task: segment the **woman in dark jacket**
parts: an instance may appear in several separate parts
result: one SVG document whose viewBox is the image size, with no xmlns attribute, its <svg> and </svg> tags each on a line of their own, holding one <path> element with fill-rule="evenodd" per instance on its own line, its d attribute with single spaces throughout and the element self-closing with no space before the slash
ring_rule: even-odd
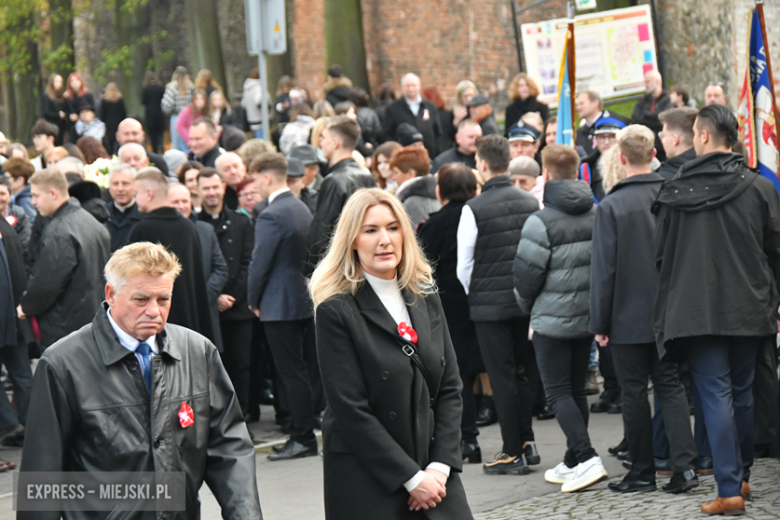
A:
<svg viewBox="0 0 780 520">
<path fill-rule="evenodd" d="M 79 136 L 75 133 L 75 123 L 79 120 L 79 116 L 82 105 L 95 106 L 94 95 L 88 91 L 81 75 L 77 72 L 73 72 L 68 76 L 67 87 L 64 97 L 66 102 L 68 122 L 67 137 L 68 142 L 75 143 Z"/>
<path fill-rule="evenodd" d="M 109 82 L 106 87 L 99 110 L 98 118 L 105 124 L 105 135 L 103 140 L 106 149 L 112 153 L 116 151 L 116 133 L 120 122 L 127 117 L 127 113 L 125 103 L 122 95 L 117 85 L 113 82 Z"/>
<path fill-rule="evenodd" d="M 508 89 L 508 96 L 512 99 L 512 103 L 506 107 L 505 124 L 505 137 L 513 127 L 526 113 L 535 112 L 539 114 L 544 122 L 548 121 L 550 116 L 548 106 L 538 101 L 537 97 L 540 93 L 539 89 L 534 80 L 524 73 L 520 73 L 514 78 Z"/>
<path fill-rule="evenodd" d="M 481 451 L 476 438 L 479 433 L 476 423 L 477 411 L 473 388 L 476 377 L 484 370 L 477 340 L 474 324 L 469 318 L 469 307 L 466 293 L 456 274 L 457 260 L 457 233 L 462 209 L 466 202 L 477 195 L 477 179 L 467 165 L 452 163 L 442 166 L 438 172 L 438 196 L 443 208 L 429 217 L 418 229 L 418 238 L 434 268 L 434 278 L 438 287 L 444 312 L 457 356 L 460 375 L 463 385 L 461 395 L 463 403 L 463 413 L 461 421 L 461 451 L 463 459 L 471 463 L 481 463 Z"/>
<path fill-rule="evenodd" d="M 59 133 L 55 138 L 55 146 L 61 146 L 69 125 L 67 112 L 68 108 L 64 95 L 64 81 L 62 76 L 58 74 L 54 74 L 49 77 L 46 89 L 42 99 L 42 108 L 43 118 L 48 122 L 55 124 L 59 128 Z"/>
<path fill-rule="evenodd" d="M 462 465 L 460 450 L 461 383 L 457 370 L 457 361 L 430 268 L 419 247 L 404 210 L 396 198 L 380 189 L 365 189 L 352 196 L 344 207 L 328 253 L 314 272 L 310 286 L 316 313 L 318 359 L 328 403 L 323 422 L 323 450 L 326 518 L 330 520 L 370 519 L 385 520 L 425 518 L 472 519 L 459 475 Z"/>
<path fill-rule="evenodd" d="M 149 71 L 145 73 L 142 91 L 142 102 L 145 112 L 145 129 L 151 145 L 153 153 L 157 153 L 163 149 L 163 137 L 165 129 L 165 118 L 161 108 L 162 101 L 165 91 L 165 87 L 155 72 Z"/>
</svg>

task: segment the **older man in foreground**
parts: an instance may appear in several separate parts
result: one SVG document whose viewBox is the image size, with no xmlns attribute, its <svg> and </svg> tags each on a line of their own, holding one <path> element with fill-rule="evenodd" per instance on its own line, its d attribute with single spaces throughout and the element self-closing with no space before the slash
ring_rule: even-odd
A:
<svg viewBox="0 0 780 520">
<path fill-rule="evenodd" d="M 185 511 L 158 513 L 159 518 L 198 518 L 200 511 L 198 491 L 205 480 L 222 507 L 223 518 L 262 519 L 255 475 L 254 451 L 234 391 L 214 344 L 196 332 L 167 323 L 175 280 L 181 269 L 177 257 L 160 245 L 141 241 L 118 250 L 105 266 L 106 300 L 91 323 L 56 343 L 42 355 L 34 379 L 28 427 L 30 432 L 24 446 L 22 472 L 106 472 L 110 471 L 185 472 Z M 100 516 L 68 511 L 39 512 L 18 512 L 18 519 Z M 117 517 L 137 517 L 137 512 L 117 512 Z"/>
</svg>

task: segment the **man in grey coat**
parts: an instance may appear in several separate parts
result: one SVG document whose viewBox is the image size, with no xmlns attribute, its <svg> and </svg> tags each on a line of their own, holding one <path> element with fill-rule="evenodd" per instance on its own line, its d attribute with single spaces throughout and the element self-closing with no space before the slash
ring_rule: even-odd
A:
<svg viewBox="0 0 780 520">
<path fill-rule="evenodd" d="M 214 342 L 219 351 L 223 352 L 223 346 L 220 329 L 219 312 L 217 301 L 229 277 L 229 272 L 227 264 L 222 253 L 213 227 L 207 223 L 192 219 L 192 205 L 191 194 L 188 188 L 181 184 L 172 184 L 169 188 L 169 205 L 179 211 L 183 217 L 192 220 L 196 227 L 200 241 L 203 267 L 209 301 L 209 307 L 212 326 L 215 338 Z"/>
<path fill-rule="evenodd" d="M 570 146 L 552 145 L 545 148 L 542 158 L 545 179 L 544 208 L 530 216 L 525 223 L 513 267 L 513 276 L 515 291 L 521 309 L 531 314 L 531 325 L 534 330 L 533 343 L 546 394 L 555 412 L 556 417 L 567 438 L 568 449 L 562 463 L 544 474 L 547 482 L 563 484 L 562 492 L 578 491 L 608 478 L 600 458 L 590 442 L 587 427 L 589 414 L 585 389 L 592 337 L 588 329 L 591 244 L 596 209 L 592 193 L 587 183 L 577 180 L 578 155 Z"/>
</svg>

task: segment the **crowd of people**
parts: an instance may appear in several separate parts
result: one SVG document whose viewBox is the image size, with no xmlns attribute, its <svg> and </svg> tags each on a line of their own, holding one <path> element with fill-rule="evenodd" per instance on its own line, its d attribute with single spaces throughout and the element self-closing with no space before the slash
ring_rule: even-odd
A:
<svg viewBox="0 0 780 520">
<path fill-rule="evenodd" d="M 119 89 L 111 82 L 97 103 L 78 73 L 50 78 L 44 98 L 44 117 L 31 129 L 35 158 L 22 146 L 0 138 L 0 218 L 4 347 L 0 351 L 16 406 L 0 398 L 0 442 L 24 447 L 22 470 L 49 471 L 100 468 L 90 451 L 63 434 L 75 419 L 57 407 L 81 408 L 86 389 L 67 381 L 81 370 L 56 353 L 91 325 L 98 345 L 113 341 L 134 354 L 127 365 L 154 396 L 196 396 L 200 373 L 213 395 L 211 412 L 198 407 L 195 416 L 231 409 L 212 435 L 236 438 L 235 450 L 245 450 L 244 436 L 229 428 L 259 420 L 260 404 L 274 405 L 275 421 L 290 438 L 268 458 L 279 461 L 320 454 L 314 430 L 322 430 L 327 518 L 406 518 L 404 511 L 441 507 L 447 518 L 472 518 L 458 474 L 464 462 L 482 463 L 478 428 L 498 422 L 504 446 L 482 466 L 487 475 L 525 475 L 542 462 L 535 443 L 534 420 L 556 419 L 568 440 L 560 463 L 543 476 L 567 494 L 607 480 L 607 472 L 587 433 L 590 413 L 623 413 L 625 434 L 608 452 L 624 460 L 628 475 L 608 487 L 616 492 L 653 492 L 657 473 L 673 476 L 662 491 L 679 494 L 699 485 L 698 474 L 716 474 L 718 498 L 701 506 L 706 514 L 743 513 L 754 456 L 777 456 L 778 396 L 776 340 L 780 295 L 780 201 L 771 183 L 745 167 L 734 117 L 721 83 L 709 84 L 700 111 L 685 84 L 666 91 L 660 74 L 650 70 L 631 118 L 609 111 L 596 91 L 578 92 L 576 147 L 555 144 L 557 124 L 533 80 L 521 73 L 510 84 L 503 131 L 486 94 L 468 80 L 456 85 L 456 105 L 448 110 L 441 95 L 410 72 L 400 79 L 399 90 L 384 84 L 377 104 L 332 65 L 319 100 L 283 76 L 273 103 L 278 124 L 264 142 L 259 110 L 263 92 L 255 70 L 246 81 L 239 112 L 206 69 L 193 82 L 183 66 L 165 86 L 153 72 L 144 79 L 144 120 L 128 117 Z M 164 340 L 197 342 L 166 323 L 196 331 L 212 343 L 222 364 L 213 369 L 208 348 L 185 352 L 194 358 L 186 389 L 168 387 L 160 365 L 186 354 Z M 146 439 L 156 448 L 166 439 L 156 418 Z M 81 449 L 90 456 L 71 464 L 61 454 Z M 244 455 L 236 470 L 252 482 Z M 172 147 L 162 148 L 167 116 Z M 648 380 L 655 394 L 654 414 L 648 402 Z M 44 360 L 33 378 L 30 358 Z M 104 395 L 89 406 L 109 406 Z M 601 394 L 589 408 L 586 395 Z M 16 463 L 0 461 L 0 472 Z"/>
</svg>

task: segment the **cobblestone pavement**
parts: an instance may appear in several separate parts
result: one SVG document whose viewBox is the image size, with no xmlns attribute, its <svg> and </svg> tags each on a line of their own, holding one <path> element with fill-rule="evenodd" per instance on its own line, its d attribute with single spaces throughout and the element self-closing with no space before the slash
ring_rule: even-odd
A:
<svg viewBox="0 0 780 520">
<path fill-rule="evenodd" d="M 551 520 L 600 520 L 605 519 L 662 520 L 679 520 L 706 517 L 699 510 L 701 504 L 718 496 L 714 476 L 700 478 L 701 486 L 687 493 L 678 495 L 670 495 L 660 491 L 660 486 L 667 482 L 669 478 L 658 478 L 659 491 L 650 493 L 619 494 L 608 490 L 606 481 L 580 493 L 568 494 L 557 492 L 518 501 L 475 516 L 475 520 L 510 520 L 538 519 Z M 746 502 L 747 514 L 741 518 L 755 520 L 780 519 L 780 491 L 777 486 L 780 464 L 779 460 L 761 459 L 753 467 L 751 477 L 752 502 Z"/>
</svg>

